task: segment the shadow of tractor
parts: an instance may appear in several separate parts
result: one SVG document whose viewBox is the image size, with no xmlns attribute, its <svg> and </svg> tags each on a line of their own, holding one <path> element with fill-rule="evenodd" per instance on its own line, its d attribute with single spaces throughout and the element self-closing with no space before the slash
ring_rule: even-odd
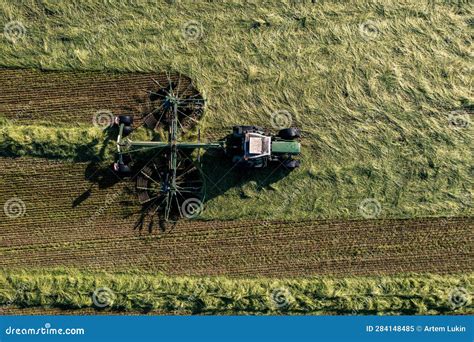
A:
<svg viewBox="0 0 474 342">
<path fill-rule="evenodd" d="M 261 168 L 243 168 L 233 163 L 230 158 L 221 151 L 207 151 L 202 158 L 202 173 L 206 183 L 206 194 L 205 201 L 208 201 L 225 193 L 232 188 L 241 187 L 250 182 L 255 183 L 257 191 L 267 188 L 285 177 L 292 171 L 285 167 L 279 162 L 269 163 L 267 167 Z M 245 197 L 245 193 L 240 196 Z"/>
</svg>

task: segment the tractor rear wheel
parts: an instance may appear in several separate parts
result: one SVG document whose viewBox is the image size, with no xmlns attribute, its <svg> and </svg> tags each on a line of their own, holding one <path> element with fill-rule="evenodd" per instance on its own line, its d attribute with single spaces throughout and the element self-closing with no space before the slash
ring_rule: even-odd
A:
<svg viewBox="0 0 474 342">
<path fill-rule="evenodd" d="M 288 128 L 280 130 L 278 134 L 279 137 L 286 140 L 293 140 L 301 137 L 301 133 L 299 129 L 297 128 L 291 127 L 293 128 Z"/>
<path fill-rule="evenodd" d="M 120 163 L 114 163 L 113 166 L 114 171 L 118 172 L 121 176 L 126 176 L 131 174 L 131 170 L 130 166 L 127 165 L 119 162 Z"/>
<path fill-rule="evenodd" d="M 259 126 L 234 126 L 233 129 L 233 135 L 236 137 L 241 137 L 243 134 L 248 133 L 255 133 L 264 134 L 265 132 L 263 128 Z"/>
</svg>

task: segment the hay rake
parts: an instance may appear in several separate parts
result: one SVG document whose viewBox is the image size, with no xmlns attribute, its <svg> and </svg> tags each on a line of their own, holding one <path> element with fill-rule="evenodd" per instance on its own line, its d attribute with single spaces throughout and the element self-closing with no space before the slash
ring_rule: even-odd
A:
<svg viewBox="0 0 474 342">
<path fill-rule="evenodd" d="M 134 141 L 127 137 L 132 131 L 133 118 L 129 116 L 118 116 L 115 120 L 118 130 L 117 143 L 118 160 L 114 165 L 114 169 L 122 175 L 136 178 L 136 188 L 139 201 L 150 209 L 152 215 L 160 211 L 166 221 L 178 214 L 179 217 L 190 218 L 196 217 L 202 211 L 205 194 L 205 180 L 200 163 L 202 150 L 221 149 L 231 156 L 234 163 L 247 168 L 260 168 L 266 166 L 268 162 L 279 161 L 288 168 L 299 167 L 299 161 L 291 158 L 300 153 L 299 130 L 295 128 L 282 129 L 277 136 L 267 136 L 262 128 L 254 126 L 234 126 L 232 134 L 220 141 L 202 143 L 198 137 L 198 142 L 181 142 L 178 137 L 191 126 L 198 123 L 197 119 L 202 113 L 205 99 L 198 93 L 193 92 L 192 82 L 186 85 L 179 76 L 177 83 L 168 76 L 166 85 L 162 86 L 158 81 L 153 80 L 159 90 L 146 90 L 154 107 L 145 116 L 143 122 L 146 127 L 154 130 L 162 127 L 167 134 L 167 141 Z M 156 149 L 155 154 L 134 176 L 126 157 L 131 154 Z M 193 158 L 192 153 L 197 150 L 197 158 Z"/>
</svg>

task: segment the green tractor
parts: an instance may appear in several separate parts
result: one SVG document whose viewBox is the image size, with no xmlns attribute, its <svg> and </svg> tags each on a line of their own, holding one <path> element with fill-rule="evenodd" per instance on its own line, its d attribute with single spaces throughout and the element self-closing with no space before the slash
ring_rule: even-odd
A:
<svg viewBox="0 0 474 342">
<path fill-rule="evenodd" d="M 118 129 L 117 144 L 118 159 L 112 168 L 122 176 L 135 179 L 138 198 L 141 203 L 152 208 L 153 213 L 163 211 L 165 220 L 169 219 L 172 212 L 177 212 L 180 217 L 190 217 L 189 213 L 201 210 L 205 194 L 205 185 L 200 162 L 201 150 L 221 149 L 236 167 L 255 169 L 263 168 L 273 163 L 280 163 L 289 170 L 299 167 L 299 160 L 293 158 L 300 153 L 300 130 L 296 128 L 281 129 L 276 135 L 268 134 L 263 128 L 255 126 L 234 126 L 232 133 L 222 140 L 204 143 L 200 142 L 179 142 L 178 135 L 186 128 L 186 122 L 193 120 L 192 113 L 196 108 L 202 106 L 202 99 L 178 89 L 180 82 L 170 83 L 156 91 L 150 91 L 151 95 L 159 95 L 159 106 L 144 118 L 145 125 L 164 128 L 167 132 L 167 141 L 136 141 L 126 137 L 132 133 L 133 116 L 119 116 L 114 120 Z M 131 154 L 150 150 L 157 151 L 151 159 L 137 170 L 133 170 L 134 166 L 128 163 Z M 197 151 L 197 158 L 192 158 L 192 151 Z"/>
<path fill-rule="evenodd" d="M 300 154 L 301 146 L 298 140 L 301 136 L 300 130 L 296 128 L 288 128 L 280 130 L 277 135 L 268 134 L 262 127 L 254 126 L 234 126 L 232 134 L 220 141 L 207 143 L 175 142 L 176 148 L 189 149 L 220 149 L 224 150 L 225 154 L 230 157 L 233 163 L 240 167 L 247 168 L 262 168 L 267 166 L 273 162 L 281 162 L 285 168 L 292 169 L 299 167 L 300 161 L 292 157 Z M 133 148 L 136 151 L 149 149 L 172 148 L 173 137 L 169 142 L 147 141 L 133 141 L 129 139 L 125 140 L 123 138 L 132 132 L 132 117 L 126 116 L 118 116 L 115 121 L 119 128 L 119 133 L 117 143 L 119 158 L 118 162 L 114 164 L 114 170 L 125 175 L 131 172 L 130 167 L 123 162 L 122 154 L 130 152 Z"/>
</svg>

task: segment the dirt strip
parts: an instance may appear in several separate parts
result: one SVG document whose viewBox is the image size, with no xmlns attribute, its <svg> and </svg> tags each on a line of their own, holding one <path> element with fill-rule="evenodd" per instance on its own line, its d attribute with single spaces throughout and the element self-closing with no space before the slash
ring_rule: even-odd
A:
<svg viewBox="0 0 474 342">
<path fill-rule="evenodd" d="M 46 72 L 37 70 L 19 69 L 0 69 L 0 115 L 21 124 L 27 124 L 33 121 L 41 121 L 72 124 L 77 123 L 93 123 L 94 118 L 102 114 L 111 113 L 115 115 L 129 115 L 134 116 L 136 123 L 140 122 L 143 116 L 155 108 L 151 102 L 149 91 L 155 91 L 161 87 L 166 87 L 170 81 L 189 95 L 193 95 L 197 90 L 190 84 L 191 80 L 186 76 L 175 73 L 117 73 L 65 71 Z"/>
</svg>

